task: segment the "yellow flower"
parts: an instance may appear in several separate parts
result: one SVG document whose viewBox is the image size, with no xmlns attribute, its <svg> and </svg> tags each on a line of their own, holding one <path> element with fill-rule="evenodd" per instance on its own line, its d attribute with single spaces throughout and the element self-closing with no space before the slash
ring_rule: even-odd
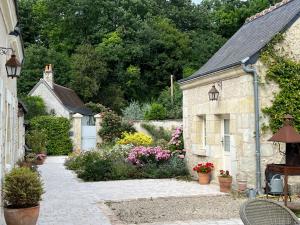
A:
<svg viewBox="0 0 300 225">
<path fill-rule="evenodd" d="M 140 132 L 132 133 L 124 132 L 122 135 L 122 139 L 118 140 L 117 143 L 117 144 L 124 145 L 128 144 L 132 144 L 136 146 L 148 146 L 152 144 L 153 142 L 152 138 L 149 136 L 145 134 Z"/>
</svg>

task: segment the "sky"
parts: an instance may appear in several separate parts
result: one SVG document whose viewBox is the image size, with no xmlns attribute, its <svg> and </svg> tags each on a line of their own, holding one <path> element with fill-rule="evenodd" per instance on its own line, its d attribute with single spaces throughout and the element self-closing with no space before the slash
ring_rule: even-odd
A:
<svg viewBox="0 0 300 225">
<path fill-rule="evenodd" d="M 191 0 L 195 3 L 200 3 L 202 1 L 200 0 Z"/>
</svg>

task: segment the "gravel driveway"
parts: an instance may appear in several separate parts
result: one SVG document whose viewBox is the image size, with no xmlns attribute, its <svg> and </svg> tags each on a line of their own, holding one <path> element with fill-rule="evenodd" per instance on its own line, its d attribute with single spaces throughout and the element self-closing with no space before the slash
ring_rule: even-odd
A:
<svg viewBox="0 0 300 225">
<path fill-rule="evenodd" d="M 154 223 L 159 222 L 170 221 L 203 220 L 221 220 L 226 219 L 239 218 L 239 210 L 240 206 L 246 199 L 239 199 L 235 200 L 230 196 L 226 196 L 200 196 L 173 198 L 143 199 L 139 200 L 115 202 L 105 202 L 119 219 L 127 224 Z"/>
</svg>

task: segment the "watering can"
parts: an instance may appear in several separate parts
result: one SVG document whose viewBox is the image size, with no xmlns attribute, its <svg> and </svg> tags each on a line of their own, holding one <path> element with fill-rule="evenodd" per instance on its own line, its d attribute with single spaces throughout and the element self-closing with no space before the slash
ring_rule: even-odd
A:
<svg viewBox="0 0 300 225">
<path fill-rule="evenodd" d="M 269 184 L 268 182 L 268 186 L 270 187 L 270 192 L 273 193 L 282 193 L 283 191 L 283 179 L 281 175 L 279 174 L 275 174 L 271 179 Z"/>
</svg>

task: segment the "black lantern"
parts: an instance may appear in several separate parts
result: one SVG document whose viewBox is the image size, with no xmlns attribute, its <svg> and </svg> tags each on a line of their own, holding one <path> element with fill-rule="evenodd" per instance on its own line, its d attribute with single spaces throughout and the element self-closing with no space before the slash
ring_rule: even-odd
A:
<svg viewBox="0 0 300 225">
<path fill-rule="evenodd" d="M 212 101 L 217 101 L 219 96 L 219 92 L 216 88 L 214 84 L 208 93 L 209 95 L 209 100 Z"/>
<path fill-rule="evenodd" d="M 7 73 L 7 76 L 12 78 L 17 77 L 21 76 L 20 75 L 21 69 L 21 64 L 16 57 L 17 56 L 13 53 L 11 56 L 11 58 L 7 61 L 5 65 Z"/>
</svg>

